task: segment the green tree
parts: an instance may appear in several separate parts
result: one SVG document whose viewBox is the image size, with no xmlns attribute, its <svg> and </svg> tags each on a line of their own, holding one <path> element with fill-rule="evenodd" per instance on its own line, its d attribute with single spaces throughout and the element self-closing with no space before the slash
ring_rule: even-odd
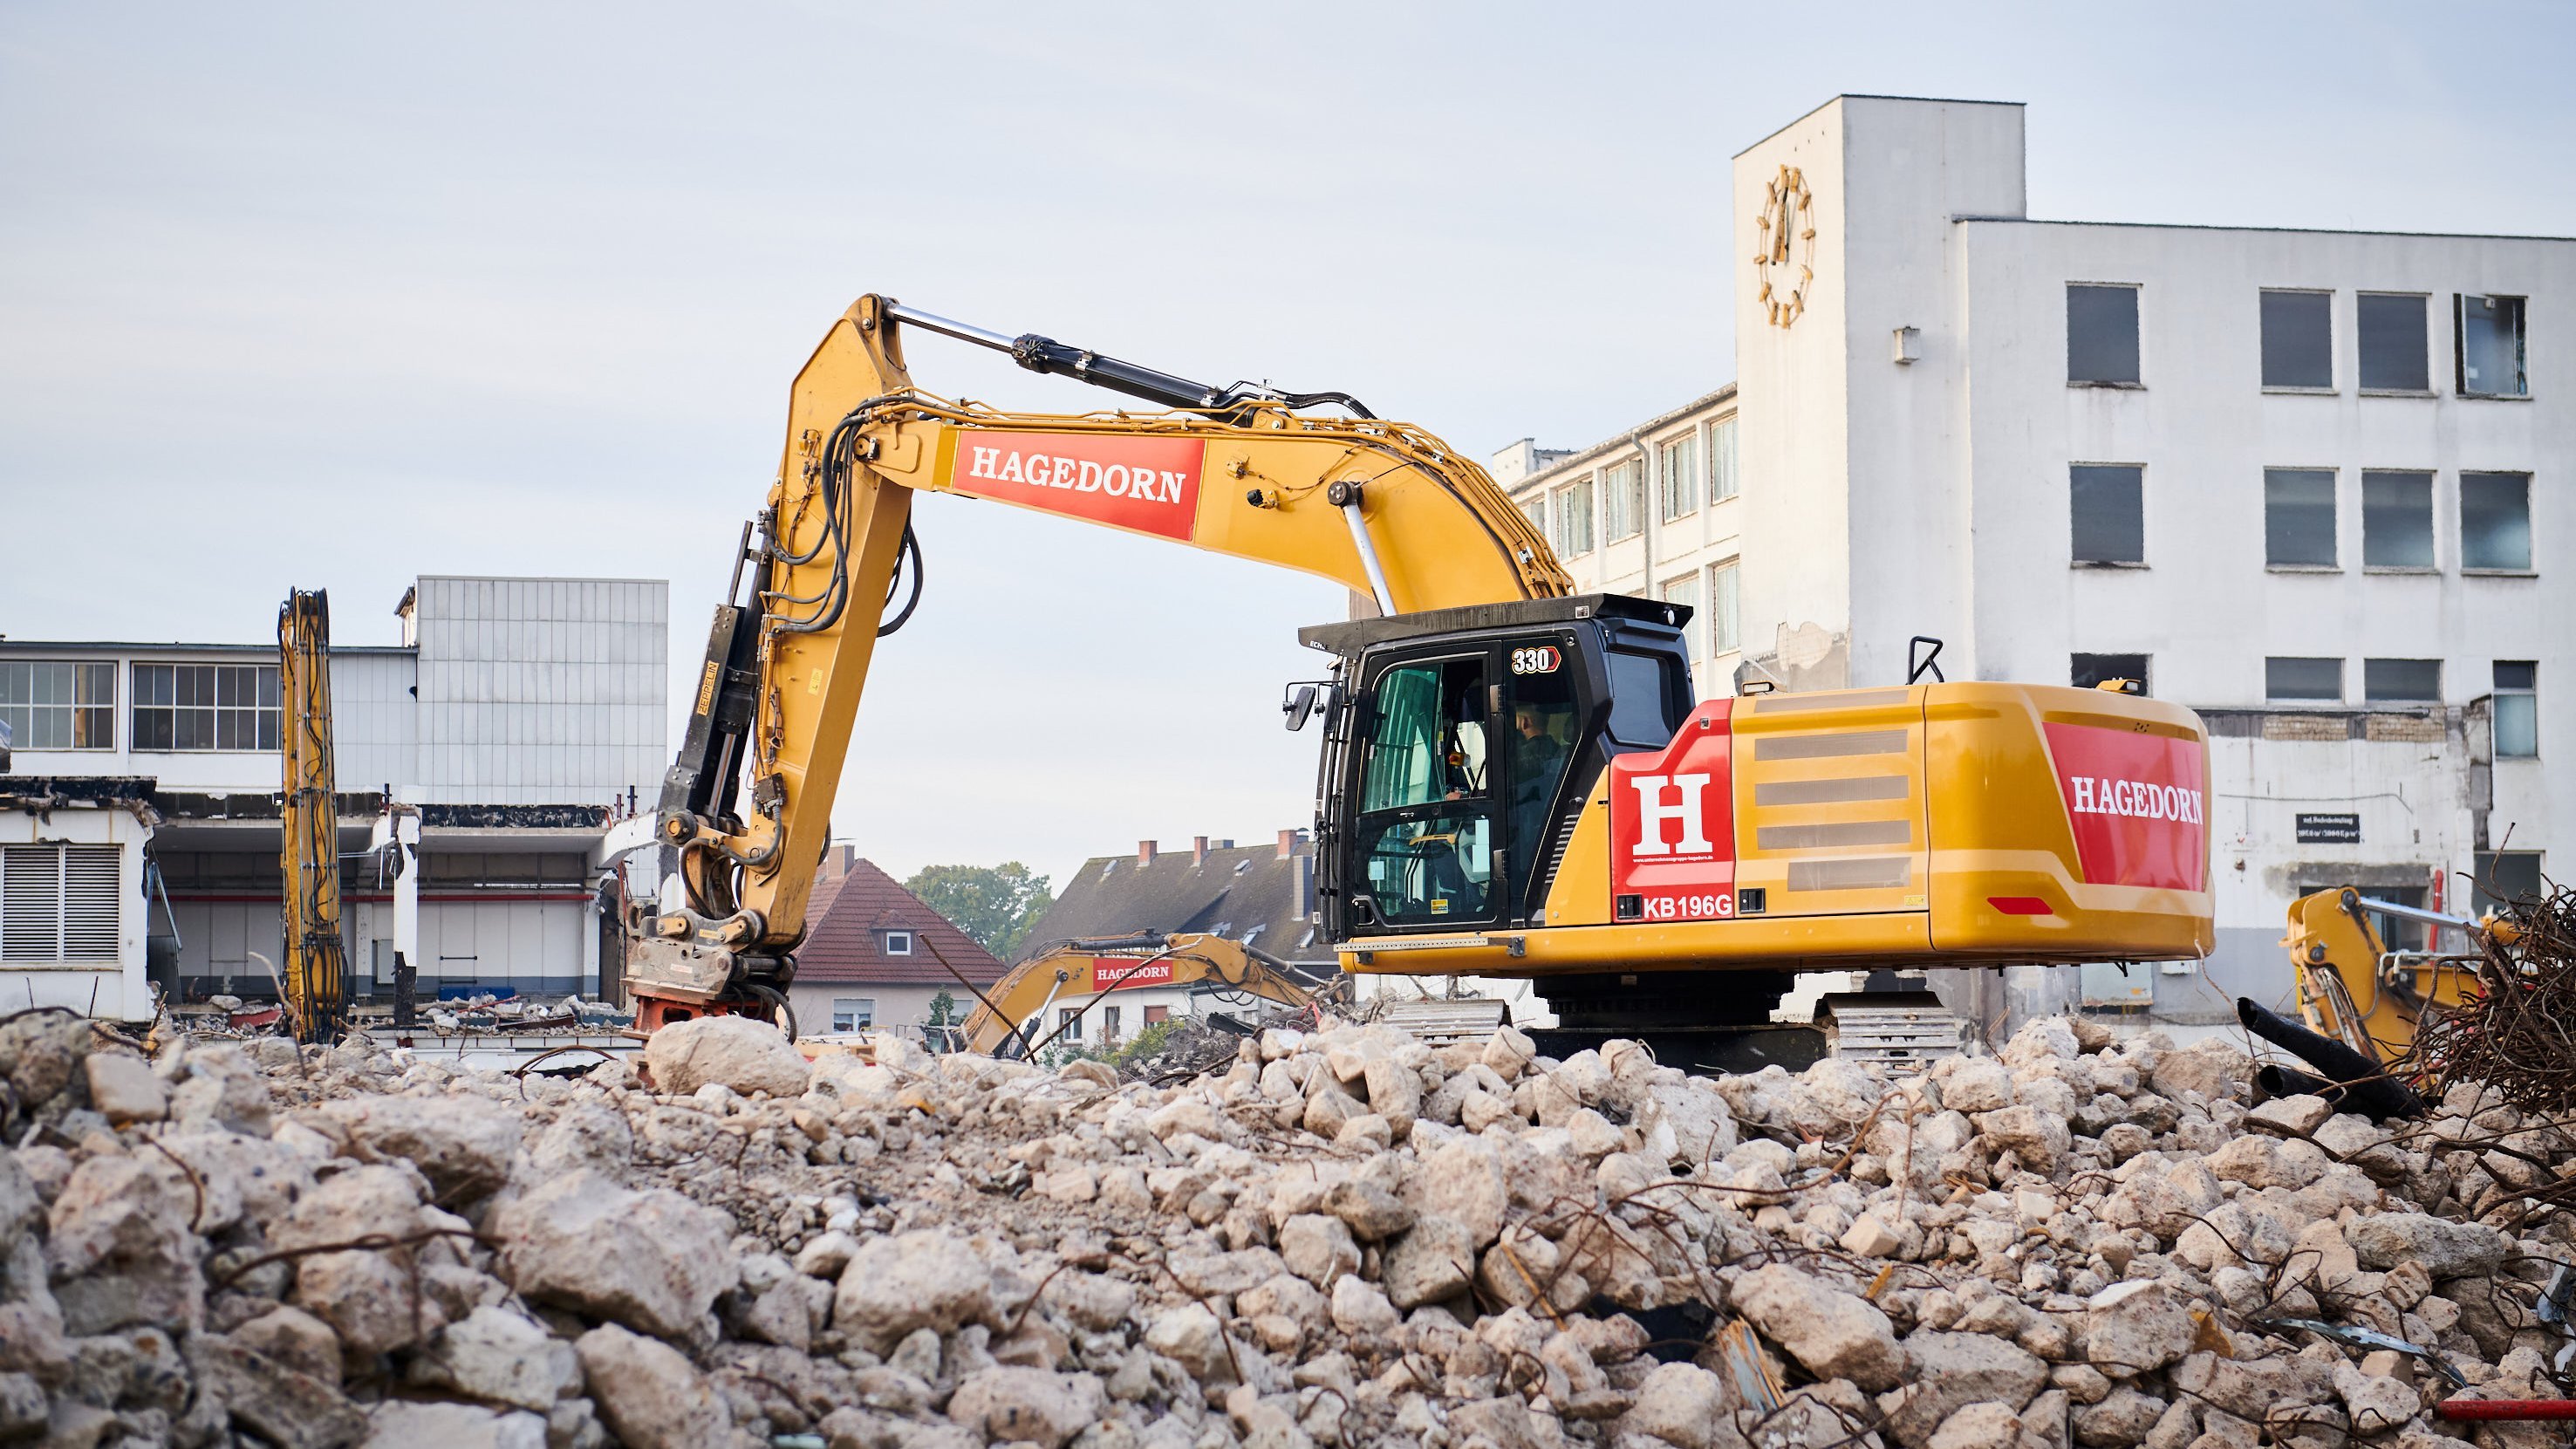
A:
<svg viewBox="0 0 2576 1449">
<path fill-rule="evenodd" d="M 1028 935 L 1051 902 L 1049 877 L 1032 874 L 1026 865 L 1012 860 L 998 866 L 928 865 L 904 882 L 906 889 L 979 942 L 996 957 L 1007 961 Z"/>
<path fill-rule="evenodd" d="M 943 988 L 933 996 L 928 1004 L 928 1024 L 935 1027 L 952 1025 L 950 1018 L 955 1009 L 956 1002 L 952 993 Z"/>
</svg>

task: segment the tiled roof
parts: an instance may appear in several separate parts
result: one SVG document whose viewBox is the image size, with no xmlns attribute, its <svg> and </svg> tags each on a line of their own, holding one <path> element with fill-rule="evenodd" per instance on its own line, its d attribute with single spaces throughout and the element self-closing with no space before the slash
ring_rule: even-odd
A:
<svg viewBox="0 0 2576 1449">
<path fill-rule="evenodd" d="M 1003 974 L 1003 965 L 971 937 L 927 906 L 870 861 L 859 859 L 837 881 L 819 882 L 808 908 L 809 931 L 805 944 L 796 954 L 796 981 L 803 983 L 954 986 L 956 980 L 941 964 L 941 957 L 978 986 L 990 985 Z M 888 957 L 883 951 L 885 929 L 911 930 L 915 936 L 912 955 Z"/>
<path fill-rule="evenodd" d="M 1140 864 L 1135 853 L 1091 858 L 1073 877 L 1017 953 L 1024 960 L 1053 943 L 1068 939 L 1109 937 L 1144 931 L 1217 933 L 1295 964 L 1331 965 L 1335 954 L 1318 940 L 1312 902 L 1312 844 L 1300 839 L 1293 857 L 1282 857 L 1272 842 L 1244 848 L 1213 847 L 1199 863 L 1188 848 L 1159 852 L 1151 862 Z"/>
</svg>

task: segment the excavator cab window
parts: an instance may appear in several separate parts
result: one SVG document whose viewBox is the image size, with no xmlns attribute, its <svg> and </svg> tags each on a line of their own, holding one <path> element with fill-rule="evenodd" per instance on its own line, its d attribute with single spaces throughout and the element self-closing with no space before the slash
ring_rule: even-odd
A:
<svg viewBox="0 0 2576 1449">
<path fill-rule="evenodd" d="M 1327 788 L 1344 821 L 1327 892 L 1344 903 L 1333 928 L 1351 934 L 1461 930 L 1528 923 L 1607 760 L 1623 752 L 1662 747 L 1692 708 L 1687 664 L 1675 627 L 1657 620 L 1578 620 L 1404 641 L 1359 655 L 1349 697 L 1348 754 L 1326 753 Z"/>
<path fill-rule="evenodd" d="M 1494 827 L 1485 656 L 1411 661 L 1385 670 L 1374 683 L 1375 727 L 1361 767 L 1358 831 L 1362 888 L 1381 923 L 1400 926 L 1490 919 Z"/>
</svg>

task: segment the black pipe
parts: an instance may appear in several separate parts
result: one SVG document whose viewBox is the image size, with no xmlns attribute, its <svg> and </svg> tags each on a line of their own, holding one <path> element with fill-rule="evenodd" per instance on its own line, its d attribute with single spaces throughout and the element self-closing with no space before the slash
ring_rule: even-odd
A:
<svg viewBox="0 0 2576 1449">
<path fill-rule="evenodd" d="M 2342 1042 L 2310 1030 L 2246 998 L 2238 998 L 2238 1014 L 2243 1025 L 2258 1037 L 2289 1050 L 2323 1073 L 2329 1085 L 2313 1094 L 2381 1122 L 2392 1117 L 2419 1117 L 2427 1111 L 2427 1103 L 2412 1087 L 2388 1075 L 2386 1067 Z"/>
<path fill-rule="evenodd" d="M 2338 1085 L 2323 1078 L 2292 1068 L 2266 1063 L 2257 1068 L 2255 1080 L 2266 1096 L 2274 1098 L 2296 1095 L 2316 1095 L 2322 1097 L 2341 1092 Z"/>
</svg>

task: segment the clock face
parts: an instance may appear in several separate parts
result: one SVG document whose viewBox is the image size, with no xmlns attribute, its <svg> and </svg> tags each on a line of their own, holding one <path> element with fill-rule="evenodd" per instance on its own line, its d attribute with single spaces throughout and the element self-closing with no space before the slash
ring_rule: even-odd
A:
<svg viewBox="0 0 2576 1449">
<path fill-rule="evenodd" d="M 1753 258 L 1759 289 L 1756 301 L 1766 307 L 1769 323 L 1782 328 L 1791 327 L 1803 312 L 1813 280 L 1816 232 L 1812 196 L 1800 168 L 1784 165 L 1768 187 L 1766 201 L 1757 223 L 1757 248 Z"/>
</svg>

